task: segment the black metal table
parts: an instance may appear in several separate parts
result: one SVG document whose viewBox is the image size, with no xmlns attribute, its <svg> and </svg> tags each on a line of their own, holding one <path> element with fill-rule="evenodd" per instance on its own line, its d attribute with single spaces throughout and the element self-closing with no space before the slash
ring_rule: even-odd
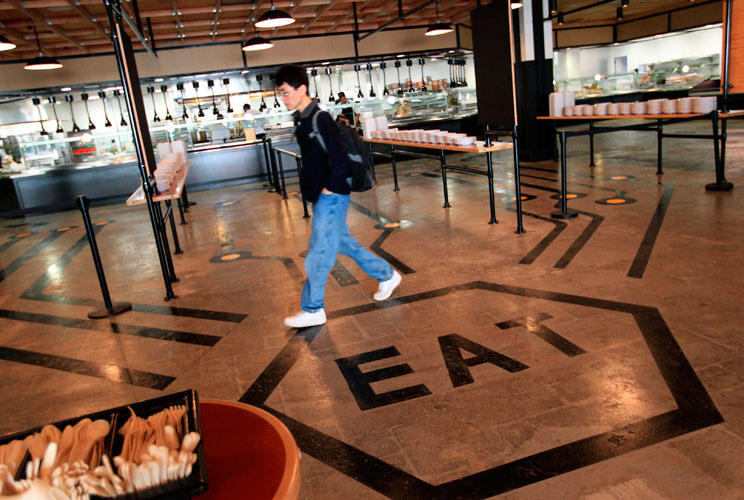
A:
<svg viewBox="0 0 744 500">
<path fill-rule="evenodd" d="M 725 191 L 733 188 L 733 184 L 726 181 L 724 173 L 725 135 L 726 119 L 734 117 L 733 113 L 721 114 L 716 110 L 710 113 L 617 115 L 565 116 L 541 116 L 537 120 L 553 120 L 556 125 L 558 121 L 579 120 L 589 120 L 589 129 L 568 131 L 562 130 L 556 130 L 560 142 L 561 202 L 561 209 L 551 213 L 551 218 L 566 219 L 576 217 L 578 213 L 567 208 L 566 143 L 568 137 L 572 137 L 588 135 L 590 139 L 590 167 L 595 166 L 594 157 L 594 134 L 632 130 L 657 132 L 657 175 L 663 175 L 662 164 L 662 138 L 713 139 L 716 182 L 705 185 L 708 191 Z M 670 134 L 663 131 L 664 125 L 700 119 L 711 119 L 712 134 Z M 598 127 L 594 125 L 594 121 L 615 119 L 655 120 L 651 122 L 639 123 L 609 127 Z M 719 133 L 719 118 L 723 120 L 723 133 Z"/>
</svg>

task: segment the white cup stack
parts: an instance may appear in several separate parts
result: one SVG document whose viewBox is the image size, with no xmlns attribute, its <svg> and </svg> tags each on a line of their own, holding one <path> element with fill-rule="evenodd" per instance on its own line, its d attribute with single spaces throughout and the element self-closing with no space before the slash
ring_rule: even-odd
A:
<svg viewBox="0 0 744 500">
<path fill-rule="evenodd" d="M 608 110 L 610 103 L 602 102 L 595 104 L 595 114 L 598 116 L 603 116 L 608 114 Z"/>
<path fill-rule="evenodd" d="M 621 115 L 627 115 L 631 113 L 631 103 L 627 102 L 621 102 L 623 103 L 618 103 L 618 114 Z"/>
<path fill-rule="evenodd" d="M 678 101 L 675 99 L 670 99 L 662 102 L 662 110 L 664 114 L 676 114 L 678 109 Z"/>
<path fill-rule="evenodd" d="M 687 97 L 678 99 L 677 109 L 677 113 L 682 114 L 687 114 L 692 113 L 692 108 L 693 102 L 695 98 Z"/>
<path fill-rule="evenodd" d="M 607 114 L 612 116 L 616 116 L 620 114 L 619 105 L 619 103 L 609 103 L 607 110 Z"/>
<path fill-rule="evenodd" d="M 634 102 L 632 103 L 631 104 L 631 110 L 632 114 L 639 115 L 646 114 L 647 110 L 647 103 L 645 102 Z"/>
<path fill-rule="evenodd" d="M 717 98 L 714 96 L 707 96 L 705 97 L 698 97 L 693 101 L 692 108 L 693 113 L 710 113 L 716 109 L 717 105 Z"/>
<path fill-rule="evenodd" d="M 365 139 L 369 139 L 373 138 L 372 134 L 376 129 L 376 123 L 374 118 L 367 118 L 362 120 L 363 128 L 363 132 Z"/>
<path fill-rule="evenodd" d="M 648 105 L 647 114 L 661 114 L 663 109 L 663 103 L 667 101 L 666 99 L 655 99 L 653 100 L 649 100 L 647 104 Z"/>
<path fill-rule="evenodd" d="M 562 112 L 562 116 L 574 116 L 575 108 L 575 106 L 564 106 Z"/>
</svg>

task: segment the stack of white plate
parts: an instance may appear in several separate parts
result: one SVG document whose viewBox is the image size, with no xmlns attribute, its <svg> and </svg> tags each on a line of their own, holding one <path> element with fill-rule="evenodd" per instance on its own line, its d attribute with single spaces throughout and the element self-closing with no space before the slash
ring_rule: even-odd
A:
<svg viewBox="0 0 744 500">
<path fill-rule="evenodd" d="M 631 110 L 632 114 L 639 115 L 646 114 L 647 108 L 647 103 L 645 102 L 634 102 L 632 103 L 631 104 Z"/>
<path fill-rule="evenodd" d="M 707 97 L 698 97 L 693 101 L 692 108 L 693 113 L 710 113 L 716 109 L 717 105 L 717 100 L 715 96 L 709 96 Z"/>
<path fill-rule="evenodd" d="M 693 103 L 696 98 L 687 97 L 678 99 L 677 110 L 678 114 L 688 114 L 692 112 Z"/>
<path fill-rule="evenodd" d="M 662 110 L 664 114 L 676 114 L 677 112 L 677 107 L 678 101 L 675 99 L 669 99 L 671 100 L 667 100 L 662 103 Z"/>
<path fill-rule="evenodd" d="M 563 116 L 574 116 L 575 106 L 565 106 L 562 111 Z"/>
<path fill-rule="evenodd" d="M 594 110 L 594 106 L 592 105 L 585 105 L 576 106 L 581 108 L 581 112 L 580 114 L 584 116 L 589 116 L 593 115 Z M 577 115 L 579 114 L 577 111 Z"/>
<path fill-rule="evenodd" d="M 610 104 L 608 103 L 597 103 L 595 106 L 595 114 L 598 116 L 603 116 L 608 114 L 608 108 Z"/>
<path fill-rule="evenodd" d="M 623 115 L 627 115 L 631 113 L 631 103 L 625 102 L 621 103 L 618 103 L 618 114 Z"/>
<path fill-rule="evenodd" d="M 661 114 L 663 109 L 663 103 L 667 101 L 666 99 L 655 99 L 653 100 L 649 100 L 647 103 L 648 106 L 647 111 L 648 114 Z"/>
<path fill-rule="evenodd" d="M 610 103 L 608 106 L 607 110 L 607 114 L 610 115 L 618 115 L 620 114 L 619 107 L 619 103 Z"/>
</svg>

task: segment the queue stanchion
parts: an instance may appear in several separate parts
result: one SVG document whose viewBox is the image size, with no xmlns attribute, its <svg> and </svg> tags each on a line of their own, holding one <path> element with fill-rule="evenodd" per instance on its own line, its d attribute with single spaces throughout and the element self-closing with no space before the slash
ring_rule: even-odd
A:
<svg viewBox="0 0 744 500">
<path fill-rule="evenodd" d="M 105 277 L 95 237 L 95 233 L 90 219 L 89 210 L 89 201 L 85 195 L 79 195 L 76 200 L 78 206 L 81 211 L 85 228 L 98 278 L 104 302 L 104 307 L 93 310 L 88 313 L 88 317 L 94 319 L 99 319 L 114 316 L 132 309 L 132 304 L 125 302 L 112 302 Z"/>
<path fill-rule="evenodd" d="M 298 155 L 294 157 L 296 158 L 298 176 L 300 184 L 300 194 L 302 201 L 304 213 L 303 218 L 309 218 L 310 216 L 308 212 L 307 206 L 307 202 L 305 198 L 301 188 L 302 184 L 302 158 Z"/>
</svg>

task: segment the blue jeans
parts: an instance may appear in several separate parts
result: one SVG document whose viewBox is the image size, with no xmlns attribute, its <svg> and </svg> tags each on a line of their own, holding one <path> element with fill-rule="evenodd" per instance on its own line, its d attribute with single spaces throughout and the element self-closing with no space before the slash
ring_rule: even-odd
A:
<svg viewBox="0 0 744 500">
<path fill-rule="evenodd" d="M 391 279 L 394 273 L 391 265 L 362 246 L 350 235 L 346 222 L 350 196 L 333 193 L 328 195 L 321 193 L 317 201 L 313 206 L 312 229 L 307 253 L 304 263 L 307 278 L 303 287 L 301 305 L 302 311 L 315 312 L 324 307 L 324 294 L 327 279 L 339 253 L 353 259 L 367 275 L 373 278 L 383 281 Z"/>
</svg>

